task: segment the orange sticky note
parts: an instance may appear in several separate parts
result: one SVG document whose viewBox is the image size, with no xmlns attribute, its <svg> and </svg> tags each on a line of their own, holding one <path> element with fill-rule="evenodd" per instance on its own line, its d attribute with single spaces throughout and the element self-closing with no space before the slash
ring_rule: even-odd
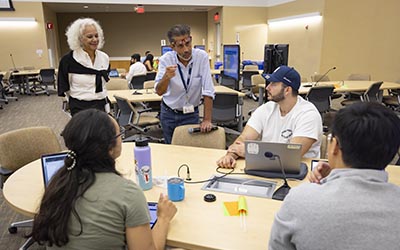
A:
<svg viewBox="0 0 400 250">
<path fill-rule="evenodd" d="M 223 202 L 224 214 L 226 216 L 238 216 L 239 214 L 238 206 L 238 202 L 236 201 L 232 201 L 234 202 Z"/>
</svg>

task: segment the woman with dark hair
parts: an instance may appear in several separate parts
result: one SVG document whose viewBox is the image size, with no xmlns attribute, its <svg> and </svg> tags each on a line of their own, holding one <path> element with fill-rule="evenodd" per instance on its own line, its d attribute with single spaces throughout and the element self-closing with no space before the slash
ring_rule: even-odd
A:
<svg viewBox="0 0 400 250">
<path fill-rule="evenodd" d="M 154 56 L 151 54 L 147 54 L 145 59 L 143 63 L 145 66 L 148 72 L 153 71 L 154 71 L 153 64 L 155 63 L 153 62 Z"/>
<path fill-rule="evenodd" d="M 38 214 L 34 218 L 32 236 L 37 243 L 47 245 L 47 249 L 126 249 L 164 249 L 169 223 L 176 212 L 176 208 L 168 198 L 161 195 L 158 204 L 158 220 L 152 231 L 149 224 L 150 218 L 146 200 L 142 190 L 133 182 L 120 176 L 115 169 L 115 159 L 121 155 L 121 133 L 117 122 L 110 116 L 103 112 L 93 109 L 89 109 L 77 113 L 67 124 L 62 134 L 66 146 L 70 150 L 65 160 L 65 166 L 55 174 L 45 191 Z"/>
</svg>

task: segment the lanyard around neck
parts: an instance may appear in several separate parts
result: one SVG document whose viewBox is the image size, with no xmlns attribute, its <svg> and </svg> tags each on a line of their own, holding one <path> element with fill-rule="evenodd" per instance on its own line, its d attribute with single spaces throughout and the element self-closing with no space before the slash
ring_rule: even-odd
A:
<svg viewBox="0 0 400 250">
<path fill-rule="evenodd" d="M 179 64 L 177 65 L 178 67 L 179 72 L 183 85 L 185 89 L 186 93 L 188 93 L 188 89 L 190 81 L 191 74 L 192 70 L 192 64 L 193 66 L 192 62 L 189 67 L 188 77 L 186 83 L 183 77 L 183 73 L 180 65 Z"/>
</svg>

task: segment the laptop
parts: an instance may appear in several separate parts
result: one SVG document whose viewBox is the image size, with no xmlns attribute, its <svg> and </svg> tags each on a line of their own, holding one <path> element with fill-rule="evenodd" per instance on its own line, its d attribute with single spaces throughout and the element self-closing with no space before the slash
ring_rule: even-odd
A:
<svg viewBox="0 0 400 250">
<path fill-rule="evenodd" d="M 284 169 L 285 173 L 298 174 L 300 173 L 301 157 L 301 150 L 302 146 L 301 144 L 285 143 L 279 143 L 256 141 L 245 141 L 245 171 L 256 171 L 273 172 L 282 173 L 281 164 Z M 280 157 L 273 157 L 278 156 Z"/>
<path fill-rule="evenodd" d="M 115 69 L 111 69 L 109 73 L 109 77 L 119 77 L 119 74 L 117 70 Z"/>
<path fill-rule="evenodd" d="M 60 168 L 64 166 L 64 160 L 67 155 L 67 152 L 63 152 L 59 153 L 42 155 L 41 158 L 42 170 L 44 182 L 45 187 L 47 187 L 50 181 L 53 176 Z"/>
</svg>

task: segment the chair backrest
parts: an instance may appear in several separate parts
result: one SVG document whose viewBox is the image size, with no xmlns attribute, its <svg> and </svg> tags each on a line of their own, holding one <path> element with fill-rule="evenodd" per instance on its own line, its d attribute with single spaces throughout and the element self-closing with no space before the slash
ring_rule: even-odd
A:
<svg viewBox="0 0 400 250">
<path fill-rule="evenodd" d="M 156 76 L 157 72 L 155 71 L 151 71 L 153 72 L 147 72 L 145 81 L 154 80 Z"/>
<path fill-rule="evenodd" d="M 132 89 L 143 89 L 143 85 L 145 81 L 147 76 L 145 75 L 135 75 L 137 76 L 133 76 L 130 83 L 129 87 Z"/>
<path fill-rule="evenodd" d="M 110 78 L 110 79 L 106 84 L 107 91 L 108 90 L 124 90 L 129 89 L 128 85 L 126 80 L 121 78 Z"/>
<path fill-rule="evenodd" d="M 348 80 L 361 80 L 370 81 L 371 79 L 371 78 L 370 74 L 350 74 L 347 79 Z"/>
<path fill-rule="evenodd" d="M 311 76 L 311 80 L 314 82 L 318 81 L 321 82 L 330 81 L 329 77 L 327 75 L 323 76 L 322 74 L 315 74 Z"/>
<path fill-rule="evenodd" d="M 259 72 L 257 71 L 243 71 L 242 74 L 243 83 L 242 84 L 243 88 L 248 88 L 253 86 L 252 84 L 251 77 L 254 75 L 259 75 Z"/>
<path fill-rule="evenodd" d="M 245 65 L 243 69 L 243 71 L 257 71 L 258 73 L 258 69 L 259 71 L 258 65 Z"/>
<path fill-rule="evenodd" d="M 362 97 L 362 101 L 367 102 L 381 102 L 382 100 L 382 94 L 380 90 L 380 88 L 383 83 L 382 81 L 380 82 L 376 82 L 372 84 L 371 85 L 365 92 Z"/>
<path fill-rule="evenodd" d="M 221 73 L 221 85 L 224 86 L 228 87 L 232 89 L 239 90 L 239 85 L 235 78 L 225 75 L 224 74 L 222 70 Z"/>
<path fill-rule="evenodd" d="M 143 85 L 144 90 L 145 89 L 149 89 L 154 88 L 155 82 L 154 80 L 147 80 L 149 81 L 145 81 Z"/>
<path fill-rule="evenodd" d="M 213 106 L 212 117 L 213 122 L 229 122 L 234 120 L 240 116 L 239 102 L 239 98 L 237 94 L 235 93 L 216 93 L 215 98 L 213 102 Z"/>
<path fill-rule="evenodd" d="M 251 82 L 253 83 L 250 83 L 254 86 L 252 90 L 254 94 L 259 92 L 259 86 L 257 85 L 262 84 L 266 84 L 266 80 L 265 79 L 261 74 L 256 74 L 258 75 L 252 75 L 251 78 Z"/>
<path fill-rule="evenodd" d="M 129 102 L 124 98 L 116 96 L 114 96 L 117 102 L 118 107 L 117 118 L 119 125 L 124 127 L 129 125 L 131 123 L 132 119 L 135 114 L 134 113 L 135 111 L 130 102 Z"/>
<path fill-rule="evenodd" d="M 174 131 L 171 144 L 176 145 L 180 145 L 198 147 L 209 148 L 222 149 L 226 149 L 226 141 L 225 130 L 219 126 L 217 130 L 212 131 L 208 133 L 195 133 L 191 134 L 188 132 L 190 127 L 191 128 L 199 127 L 199 124 L 191 124 L 187 125 L 177 126 Z"/>
<path fill-rule="evenodd" d="M 14 171 L 31 162 L 40 158 L 44 154 L 56 153 L 61 151 L 61 146 L 55 134 L 51 128 L 47 127 L 29 127 L 8 132 L 0 135 L 0 166 L 7 169 Z"/>
<path fill-rule="evenodd" d="M 41 69 L 39 74 L 41 79 L 42 83 L 49 84 L 53 84 L 55 80 L 55 69 L 53 68 L 50 68 L 46 69 Z"/>
<path fill-rule="evenodd" d="M 334 86 L 315 86 L 310 89 L 306 97 L 307 100 L 315 105 L 319 112 L 322 113 L 326 112 L 330 110 L 331 99 L 332 93 L 333 95 Z"/>
</svg>

